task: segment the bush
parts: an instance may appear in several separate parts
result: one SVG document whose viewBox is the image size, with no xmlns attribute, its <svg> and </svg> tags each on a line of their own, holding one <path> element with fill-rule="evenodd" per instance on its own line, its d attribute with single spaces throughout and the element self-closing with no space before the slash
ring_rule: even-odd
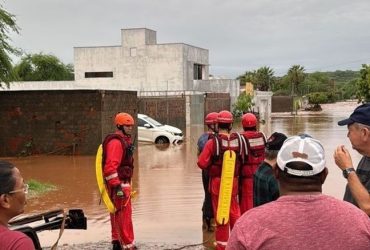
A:
<svg viewBox="0 0 370 250">
<path fill-rule="evenodd" d="M 328 93 L 326 92 L 315 92 L 307 95 L 310 104 L 312 104 L 314 105 L 309 108 L 305 110 L 317 111 L 321 111 L 322 109 L 320 104 L 327 103 L 328 101 Z"/>
<path fill-rule="evenodd" d="M 244 92 L 239 95 L 237 100 L 235 104 L 233 104 L 233 109 L 232 114 L 233 112 L 234 117 L 239 117 L 243 115 L 243 113 L 250 111 L 252 106 L 254 105 L 252 102 L 252 96 Z"/>
</svg>

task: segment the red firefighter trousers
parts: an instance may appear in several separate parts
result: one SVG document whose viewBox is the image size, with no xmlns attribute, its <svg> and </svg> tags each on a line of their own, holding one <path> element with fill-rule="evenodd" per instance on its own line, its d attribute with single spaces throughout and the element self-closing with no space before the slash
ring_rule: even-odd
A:
<svg viewBox="0 0 370 250">
<path fill-rule="evenodd" d="M 118 240 L 121 244 L 124 249 L 130 249 L 133 247 L 134 235 L 132 219 L 132 213 L 131 196 L 121 196 L 113 195 L 113 201 L 117 210 L 114 214 L 110 214 L 111 224 L 112 240 Z"/>
<path fill-rule="evenodd" d="M 244 175 L 240 180 L 241 181 L 240 186 L 241 184 L 241 192 L 239 195 L 239 202 L 241 215 L 243 214 L 250 209 L 253 208 L 253 177 L 258 168 L 258 166 L 243 166 L 243 167 L 245 171 L 243 171 Z"/>
<path fill-rule="evenodd" d="M 215 237 L 217 245 L 216 244 L 216 249 L 225 249 L 229 236 L 230 232 L 234 225 L 236 221 L 240 216 L 239 206 L 237 201 L 238 179 L 234 178 L 232 195 L 231 199 L 229 221 L 227 224 L 223 225 L 216 223 Z M 219 177 L 211 177 L 210 186 L 210 190 L 212 202 L 213 210 L 216 219 L 217 217 L 217 212 L 219 195 L 221 178 Z"/>
</svg>

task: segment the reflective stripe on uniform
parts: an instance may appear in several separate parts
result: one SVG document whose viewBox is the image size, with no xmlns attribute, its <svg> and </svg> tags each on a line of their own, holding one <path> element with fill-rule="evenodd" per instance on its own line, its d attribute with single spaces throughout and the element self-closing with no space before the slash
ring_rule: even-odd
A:
<svg viewBox="0 0 370 250">
<path fill-rule="evenodd" d="M 134 244 L 125 244 L 127 245 L 122 245 L 122 248 L 125 249 L 130 249 L 134 247 Z"/>
<path fill-rule="evenodd" d="M 261 146 L 265 145 L 265 143 L 263 137 L 258 137 L 260 138 L 254 138 L 248 139 L 251 147 Z"/>
<path fill-rule="evenodd" d="M 248 149 L 246 140 L 244 136 L 240 137 L 242 138 L 242 147 L 244 148 L 245 154 L 246 155 L 248 155 Z"/>
<path fill-rule="evenodd" d="M 238 147 L 239 145 L 239 143 L 238 138 L 234 138 L 236 139 L 228 140 L 222 139 L 221 142 L 222 142 L 222 146 L 225 147 Z"/>
<path fill-rule="evenodd" d="M 107 180 L 108 181 L 119 176 L 118 175 L 117 173 L 114 173 L 104 178 Z"/>
<path fill-rule="evenodd" d="M 130 187 L 130 184 L 128 183 L 121 183 L 121 187 Z"/>
<path fill-rule="evenodd" d="M 222 241 L 217 241 L 215 242 L 219 245 L 226 246 L 227 244 L 227 240 L 226 242 Z"/>
</svg>

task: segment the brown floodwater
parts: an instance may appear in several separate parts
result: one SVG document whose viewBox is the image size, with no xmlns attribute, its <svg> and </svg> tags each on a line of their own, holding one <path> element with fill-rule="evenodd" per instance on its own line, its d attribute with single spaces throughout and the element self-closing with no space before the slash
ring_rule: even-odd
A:
<svg viewBox="0 0 370 250">
<path fill-rule="evenodd" d="M 135 158 L 135 169 L 133 183 L 133 189 L 137 191 L 136 195 L 133 199 L 133 216 L 135 236 L 137 242 L 192 244 L 207 240 L 213 235 L 208 233 L 203 234 L 202 228 L 201 209 L 203 194 L 200 171 L 196 165 L 196 140 L 203 131 L 203 126 L 189 126 L 187 130 L 186 142 L 180 145 L 159 146 L 139 143 Z M 95 156 L 32 156 L 23 158 L 2 158 L 12 162 L 18 166 L 26 180 L 33 179 L 42 182 L 52 183 L 59 188 L 37 198 L 29 198 L 25 213 L 35 213 L 60 208 L 82 208 L 88 219 L 88 230 L 65 230 L 59 244 L 110 241 L 110 226 L 109 217 L 104 205 L 99 202 L 100 198 L 97 188 L 95 176 Z M 332 155 L 336 146 L 342 144 L 350 149 L 354 163 L 357 164 L 361 156 L 351 149 L 350 142 L 346 136 L 347 128 L 337 126 L 338 120 L 348 117 L 357 104 L 353 102 L 323 105 L 323 112 L 302 112 L 295 116 L 288 113 L 273 114 L 270 121 L 259 127 L 267 136 L 276 131 L 285 133 L 289 136 L 304 132 L 321 141 L 326 151 L 327 163 L 329 174 L 323 189 L 323 193 L 342 199 L 345 183 L 340 170 L 335 166 Z M 38 234 L 42 246 L 51 246 L 57 238 L 59 231 L 45 231 Z M 239 125 L 235 125 L 235 131 L 241 130 Z"/>
</svg>

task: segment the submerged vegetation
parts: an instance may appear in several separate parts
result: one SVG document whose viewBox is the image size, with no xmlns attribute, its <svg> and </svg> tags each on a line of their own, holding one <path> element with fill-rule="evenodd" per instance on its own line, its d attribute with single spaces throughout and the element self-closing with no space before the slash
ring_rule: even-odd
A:
<svg viewBox="0 0 370 250">
<path fill-rule="evenodd" d="M 31 179 L 27 182 L 29 186 L 29 196 L 30 198 L 35 197 L 37 197 L 48 192 L 52 191 L 57 190 L 57 186 L 54 185 L 49 183 L 43 183 L 33 179 Z"/>
</svg>

